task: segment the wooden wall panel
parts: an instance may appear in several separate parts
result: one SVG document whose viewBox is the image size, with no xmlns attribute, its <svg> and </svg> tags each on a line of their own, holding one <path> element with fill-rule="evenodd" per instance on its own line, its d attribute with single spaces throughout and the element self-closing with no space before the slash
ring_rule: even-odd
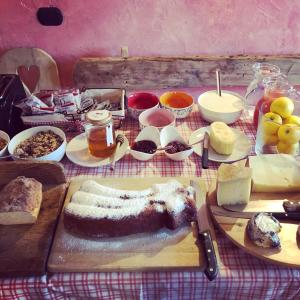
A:
<svg viewBox="0 0 300 300">
<path fill-rule="evenodd" d="M 105 87 L 135 89 L 142 89 L 180 87 L 195 87 L 212 85 L 216 85 L 215 72 L 217 68 L 221 69 L 221 78 L 223 86 L 232 85 L 247 85 L 253 77 L 252 64 L 258 61 L 271 63 L 279 66 L 283 73 L 287 74 L 291 83 L 296 84 L 300 84 L 300 55 L 298 56 L 221 56 L 216 57 L 208 56 L 180 57 L 131 57 L 127 58 L 117 57 L 82 58 L 76 63 L 73 75 L 74 83 L 79 87 Z"/>
</svg>

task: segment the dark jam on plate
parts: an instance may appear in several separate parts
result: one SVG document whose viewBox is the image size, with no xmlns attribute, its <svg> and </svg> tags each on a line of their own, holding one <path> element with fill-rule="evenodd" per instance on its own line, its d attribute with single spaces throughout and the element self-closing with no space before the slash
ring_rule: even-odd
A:
<svg viewBox="0 0 300 300">
<path fill-rule="evenodd" d="M 131 148 L 133 150 L 150 154 L 156 153 L 155 152 L 157 148 L 156 144 L 152 141 L 148 140 L 142 140 L 134 143 Z"/>
<path fill-rule="evenodd" d="M 170 154 L 172 154 L 183 151 L 191 149 L 191 147 L 185 144 L 178 141 L 174 141 L 169 143 L 168 142 L 167 147 L 170 147 L 170 149 L 167 149 L 166 152 Z"/>
</svg>

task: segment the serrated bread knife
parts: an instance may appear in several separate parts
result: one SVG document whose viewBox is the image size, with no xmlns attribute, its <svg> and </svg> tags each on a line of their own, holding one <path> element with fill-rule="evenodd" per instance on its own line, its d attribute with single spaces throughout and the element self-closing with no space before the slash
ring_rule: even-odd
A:
<svg viewBox="0 0 300 300">
<path fill-rule="evenodd" d="M 235 211 L 230 211 L 221 207 L 212 205 L 211 204 L 210 208 L 213 214 L 218 216 L 222 216 L 234 218 L 240 218 L 249 219 L 251 218 L 256 214 L 260 212 L 255 212 Z M 273 217 L 280 220 L 289 220 L 300 221 L 300 213 L 298 212 L 265 212 L 272 214 Z M 263 212 L 265 211 L 260 211 Z"/>
<path fill-rule="evenodd" d="M 191 179 L 191 185 L 195 190 L 195 196 L 197 211 L 197 219 L 196 224 L 198 228 L 198 239 L 202 242 L 204 249 L 206 261 L 206 266 L 204 272 L 208 279 L 211 281 L 215 279 L 217 275 L 219 270 L 216 252 L 214 248 L 213 242 L 210 229 L 209 217 L 209 213 L 207 208 L 206 201 L 205 197 L 201 197 L 201 192 L 199 184 L 195 181 Z"/>
</svg>

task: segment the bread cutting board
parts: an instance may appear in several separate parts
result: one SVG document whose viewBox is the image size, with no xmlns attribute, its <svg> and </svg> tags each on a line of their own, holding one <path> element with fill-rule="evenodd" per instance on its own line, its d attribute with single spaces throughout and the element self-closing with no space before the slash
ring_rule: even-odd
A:
<svg viewBox="0 0 300 300">
<path fill-rule="evenodd" d="M 45 274 L 46 270 L 47 259 L 53 238 L 57 217 L 60 211 L 65 196 L 66 188 L 66 180 L 63 168 L 61 164 L 53 162 L 23 161 L 15 161 L 11 162 L 0 162 L 0 185 L 2 186 L 18 176 L 24 176 L 34 178 L 43 183 L 43 197 L 40 212 L 36 223 L 28 225 L 0 225 L 0 277 L 6 277 L 16 276 L 39 275 Z"/>
<path fill-rule="evenodd" d="M 249 219 L 228 217 L 229 216 L 220 216 L 213 213 L 211 208 L 211 212 L 213 219 L 222 232 L 236 245 L 248 253 L 265 261 L 290 267 L 300 267 L 300 241 L 297 234 L 298 223 L 292 221 L 288 223 L 280 221 L 282 229 L 279 235 L 281 243 L 281 249 L 265 248 L 256 246 L 248 237 L 246 233 L 246 227 Z M 244 208 L 243 211 L 272 211 L 277 212 L 284 211 L 282 207 L 280 208 L 283 199 L 288 199 L 290 200 L 299 199 L 299 194 L 293 193 L 252 193 L 250 199 L 249 205 Z M 210 186 L 208 192 L 208 203 L 211 205 L 217 205 L 216 194 L 216 182 L 214 181 Z"/>
<path fill-rule="evenodd" d="M 197 244 L 197 228 L 194 226 L 185 226 L 174 231 L 165 229 L 159 231 L 154 233 L 144 233 L 115 238 L 91 239 L 86 239 L 74 236 L 65 230 L 63 222 L 64 215 L 61 214 L 53 245 L 48 263 L 48 270 L 54 272 L 123 271 L 173 270 L 186 269 L 203 270 L 204 266 L 204 258 L 203 253 Z M 132 190 L 143 189 L 151 186 L 152 184 L 165 182 L 171 178 L 123 178 L 125 179 L 91 177 L 101 184 L 120 189 Z M 78 190 L 83 181 L 87 179 L 82 177 L 73 180 L 70 184 L 66 198 L 65 205 L 69 202 L 73 193 Z M 195 179 L 201 186 L 202 196 L 206 198 L 206 190 L 205 183 L 199 179 Z M 190 185 L 190 178 L 174 178 L 186 185 Z"/>
</svg>

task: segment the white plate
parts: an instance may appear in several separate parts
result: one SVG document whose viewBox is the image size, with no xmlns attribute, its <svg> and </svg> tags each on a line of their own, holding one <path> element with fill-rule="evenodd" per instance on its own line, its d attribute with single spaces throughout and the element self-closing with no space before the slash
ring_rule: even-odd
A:
<svg viewBox="0 0 300 300">
<path fill-rule="evenodd" d="M 110 157 L 103 159 L 92 156 L 89 152 L 85 133 L 82 133 L 71 140 L 68 144 L 66 150 L 66 154 L 69 160 L 78 165 L 86 167 L 98 167 L 110 164 L 112 159 Z M 128 139 L 123 135 L 124 143 L 120 146 L 116 155 L 116 161 L 122 158 L 126 153 L 128 149 L 129 145 Z"/>
<path fill-rule="evenodd" d="M 208 156 L 209 160 L 217 162 L 232 162 L 237 161 L 244 158 L 248 156 L 251 150 L 251 142 L 245 134 L 239 130 L 234 128 L 231 128 L 236 135 L 236 140 L 232 154 L 228 155 L 222 155 L 217 153 L 209 146 Z M 197 130 L 192 133 L 189 139 L 189 144 L 195 143 L 203 138 L 206 131 L 210 134 L 210 126 L 206 127 L 203 127 Z M 195 153 L 201 156 L 202 154 L 202 143 L 192 146 Z"/>
</svg>

